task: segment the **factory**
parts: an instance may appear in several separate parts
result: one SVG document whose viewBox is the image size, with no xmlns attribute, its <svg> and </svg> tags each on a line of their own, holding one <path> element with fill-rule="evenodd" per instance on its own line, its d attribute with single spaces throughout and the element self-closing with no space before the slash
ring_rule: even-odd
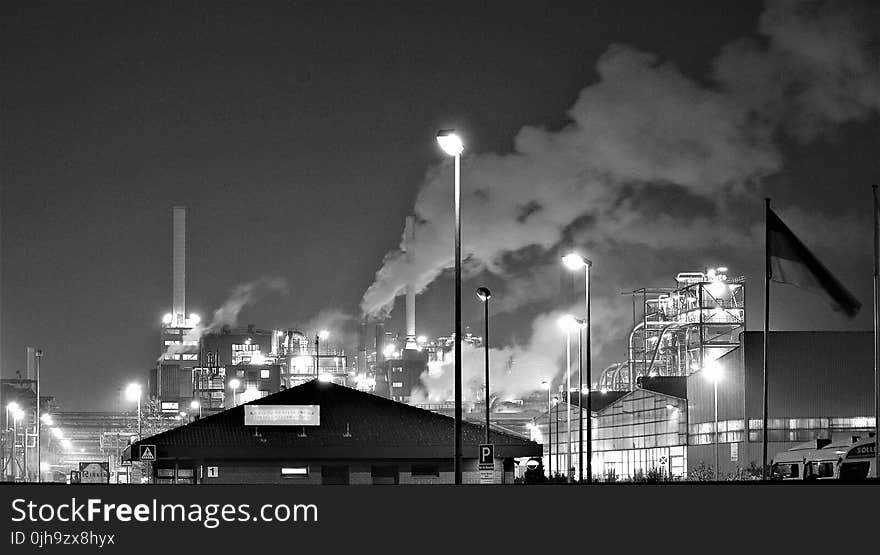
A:
<svg viewBox="0 0 880 555">
<path fill-rule="evenodd" d="M 576 476 L 580 463 L 579 417 L 591 424 L 593 480 L 639 480 L 651 475 L 680 480 L 705 475 L 720 479 L 744 479 L 761 475 L 762 457 L 763 332 L 745 331 L 744 280 L 727 278 L 725 267 L 707 271 L 678 274 L 675 288 L 639 289 L 630 294 L 641 304 L 627 340 L 627 358 L 604 369 L 598 376 L 596 391 L 592 391 L 592 413 L 588 416 L 575 392 L 567 405 L 563 391 L 547 394 L 547 409 L 530 424 L 531 438 L 544 444 L 544 467 L 555 474 Z M 873 433 L 873 336 L 872 332 L 771 331 L 768 340 L 768 460 L 793 446 L 818 440 L 853 441 Z M 572 415 L 571 434 L 568 422 L 569 411 Z"/>
<path fill-rule="evenodd" d="M 252 484 L 431 484 L 445 484 L 454 482 L 452 455 L 454 423 L 452 418 L 330 382 L 314 380 L 198 420 L 132 444 L 123 454 L 123 461 L 137 461 L 145 448 L 150 454 L 154 483 Z M 492 481 L 499 484 L 514 483 L 516 460 L 540 455 L 541 446 L 520 436 L 492 430 L 489 439 L 495 446 Z M 463 423 L 463 483 L 479 483 L 478 448 L 484 439 L 485 429 L 474 424 Z"/>
</svg>

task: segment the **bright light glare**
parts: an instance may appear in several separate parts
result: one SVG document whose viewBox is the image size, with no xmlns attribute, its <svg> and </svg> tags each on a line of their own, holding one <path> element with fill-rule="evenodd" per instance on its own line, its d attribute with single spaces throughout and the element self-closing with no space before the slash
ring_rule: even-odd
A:
<svg viewBox="0 0 880 555">
<path fill-rule="evenodd" d="M 190 320 L 192 325 L 198 325 L 200 322 L 200 317 L 198 314 L 192 313 L 190 315 Z"/>
<path fill-rule="evenodd" d="M 55 438 L 60 440 L 64 438 L 63 432 L 60 428 L 54 427 L 52 429 L 51 427 L 51 432 Z"/>
<path fill-rule="evenodd" d="M 14 420 L 20 420 L 24 418 L 25 417 L 25 413 L 21 409 L 17 409 L 12 411 L 12 415 Z"/>
<path fill-rule="evenodd" d="M 7 404 L 7 409 L 11 412 L 13 412 L 19 410 L 20 406 L 19 407 L 18 403 L 13 401 Z"/>
<path fill-rule="evenodd" d="M 140 385 L 136 383 L 132 383 L 127 386 L 125 391 L 125 395 L 127 400 L 131 402 L 138 401 L 141 397 L 142 393 L 142 389 Z"/>
<path fill-rule="evenodd" d="M 437 141 L 439 145 L 448 155 L 453 156 L 460 155 L 463 151 L 463 143 L 460 137 L 456 134 L 454 130 L 440 130 L 437 135 Z"/>
<path fill-rule="evenodd" d="M 50 465 L 48 462 L 42 461 L 40 464 L 40 470 L 43 472 L 48 472 L 50 469 Z"/>
<path fill-rule="evenodd" d="M 720 364 L 716 361 L 710 361 L 704 365 L 703 370 L 706 379 L 711 382 L 716 383 L 722 380 L 722 370 Z"/>
<path fill-rule="evenodd" d="M 559 318 L 558 323 L 559 327 L 564 331 L 569 332 L 574 331 L 582 327 L 583 327 L 582 321 L 569 314 L 567 314 Z"/>
<path fill-rule="evenodd" d="M 331 382 L 332 380 L 332 375 L 328 373 L 321 373 L 319 377 L 319 381 L 324 382 Z"/>
<path fill-rule="evenodd" d="M 67 439 L 61 439 L 61 444 L 64 449 L 70 449 L 72 446 L 71 440 Z"/>
<path fill-rule="evenodd" d="M 241 383 L 239 379 L 235 378 L 234 378 L 229 381 L 229 387 L 232 389 L 237 389 L 240 387 Z"/>
<path fill-rule="evenodd" d="M 580 269 L 587 265 L 586 259 L 580 255 L 576 253 L 570 253 L 562 257 L 563 264 L 570 270 L 575 271 Z"/>
<path fill-rule="evenodd" d="M 428 343 L 427 342 L 427 337 L 425 336 L 419 336 L 417 339 L 417 343 L 422 344 Z"/>
<path fill-rule="evenodd" d="M 170 324 L 172 321 L 173 317 L 171 313 L 168 313 L 163 316 L 162 321 L 165 324 Z"/>
<path fill-rule="evenodd" d="M 321 340 L 326 340 L 329 336 L 330 335 L 329 331 L 325 329 L 326 330 L 321 330 L 318 335 Z"/>
<path fill-rule="evenodd" d="M 383 352 L 386 357 L 390 357 L 395 353 L 396 347 L 393 343 L 389 343 L 391 344 L 386 345 L 383 351 Z"/>
<path fill-rule="evenodd" d="M 193 409 L 199 409 L 200 407 L 200 405 L 199 401 L 195 400 L 193 400 L 192 402 L 191 400 L 190 407 Z"/>
</svg>

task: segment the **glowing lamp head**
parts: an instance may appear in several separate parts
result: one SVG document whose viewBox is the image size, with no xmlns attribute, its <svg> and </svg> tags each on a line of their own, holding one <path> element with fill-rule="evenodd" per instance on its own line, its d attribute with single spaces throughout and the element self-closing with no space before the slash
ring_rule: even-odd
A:
<svg viewBox="0 0 880 555">
<path fill-rule="evenodd" d="M 386 345 L 383 351 L 383 353 L 386 357 L 390 357 L 394 355 L 397 346 L 392 343 L 391 343 L 387 345 Z"/>
<path fill-rule="evenodd" d="M 480 300 L 484 302 L 488 301 L 491 297 L 491 293 L 489 289 L 485 287 L 479 287 L 476 291 L 477 296 Z"/>
<path fill-rule="evenodd" d="M 325 340 L 329 337 L 330 333 L 328 330 L 324 329 L 325 330 L 321 330 L 318 334 L 318 336 L 321 340 Z"/>
<path fill-rule="evenodd" d="M 722 370 L 720 364 L 716 361 L 710 361 L 704 365 L 702 370 L 706 379 L 712 383 L 718 383 L 722 378 Z"/>
<path fill-rule="evenodd" d="M 200 408 L 200 404 L 199 401 L 195 400 L 192 400 L 190 404 L 190 408 L 196 410 Z"/>
<path fill-rule="evenodd" d="M 576 318 L 570 314 L 566 314 L 558 319 L 558 324 L 561 330 L 568 333 L 579 329 L 583 327 L 584 321 Z"/>
<path fill-rule="evenodd" d="M 193 326 L 198 325 L 200 322 L 200 316 L 197 314 L 194 313 L 190 314 L 190 321 Z"/>
<path fill-rule="evenodd" d="M 163 324 L 167 324 L 165 325 L 171 324 L 173 317 L 171 313 L 167 313 L 163 316 L 162 320 Z"/>
<path fill-rule="evenodd" d="M 575 253 L 570 253 L 562 257 L 562 261 L 566 268 L 570 270 L 575 271 L 589 265 L 590 263 L 588 260 L 579 254 Z"/>
<path fill-rule="evenodd" d="M 455 130 L 449 129 L 445 129 L 438 131 L 436 138 L 439 145 L 449 156 L 459 156 L 463 151 L 463 143 L 460 137 L 456 134 Z"/>
<path fill-rule="evenodd" d="M 142 393 L 142 389 L 140 384 L 135 383 L 131 383 L 126 387 L 125 394 L 127 400 L 131 402 L 138 401 L 141 397 Z"/>
<path fill-rule="evenodd" d="M 229 387 L 234 390 L 236 390 L 241 386 L 241 382 L 238 378 L 234 378 L 229 381 Z"/>
<path fill-rule="evenodd" d="M 8 403 L 6 408 L 11 412 L 15 412 L 19 410 L 21 408 L 20 407 L 17 402 L 12 401 Z"/>
</svg>

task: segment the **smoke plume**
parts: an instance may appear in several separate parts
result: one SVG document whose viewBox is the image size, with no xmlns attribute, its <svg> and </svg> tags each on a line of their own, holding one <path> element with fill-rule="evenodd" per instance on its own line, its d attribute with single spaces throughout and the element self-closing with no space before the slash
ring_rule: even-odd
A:
<svg viewBox="0 0 880 555">
<path fill-rule="evenodd" d="M 161 361 L 168 355 L 178 354 L 185 350 L 187 342 L 199 341 L 204 335 L 219 332 L 224 326 L 235 327 L 238 323 L 238 317 L 242 309 L 255 303 L 266 295 L 273 293 L 285 293 L 287 288 L 286 282 L 283 278 L 273 277 L 265 277 L 260 279 L 236 286 L 223 304 L 214 311 L 211 321 L 206 325 L 196 325 L 185 334 L 183 338 L 184 343 L 169 346 L 159 359 Z"/>
<path fill-rule="evenodd" d="M 864 23 L 877 15 L 864 6 L 836 2 L 783 0 L 767 2 L 755 35 L 725 45 L 713 62 L 711 75 L 699 81 L 682 73 L 672 62 L 624 44 L 612 44 L 596 63 L 598 80 L 585 87 L 567 113 L 570 122 L 558 130 L 527 125 L 518 132 L 510 154 L 465 154 L 462 163 L 462 253 L 472 268 L 503 276 L 511 271 L 506 261 L 512 253 L 547 254 L 566 241 L 588 246 L 591 253 L 615 256 L 636 245 L 669 250 L 685 237 L 707 246 L 731 244 L 750 235 L 749 223 L 734 222 L 724 208 L 754 194 L 762 179 L 783 168 L 782 145 L 793 141 L 805 144 L 826 138 L 843 124 L 873 119 L 880 109 L 880 58 L 873 48 L 877 37 Z M 388 253 L 360 305 L 365 316 L 386 316 L 409 281 L 421 292 L 453 264 L 452 164 L 447 161 L 429 170 L 416 199 L 415 260 L 408 260 L 400 248 Z M 552 312 L 535 319 L 529 342 L 492 351 L 499 387 L 513 394 L 537 386 L 536 375 L 557 371 L 560 340 Z M 429 397 L 446 395 L 448 372 L 441 368 L 424 378 Z M 528 275 L 522 277 L 515 305 L 528 303 Z M 636 262 L 618 263 L 616 269 L 626 275 L 639 275 Z M 481 368 L 476 353 L 464 352 L 465 368 Z M 686 213 L 676 213 L 676 200 L 689 207 Z M 620 341 L 620 337 L 599 337 L 597 341 Z M 513 360 L 510 372 L 503 361 Z"/>
</svg>

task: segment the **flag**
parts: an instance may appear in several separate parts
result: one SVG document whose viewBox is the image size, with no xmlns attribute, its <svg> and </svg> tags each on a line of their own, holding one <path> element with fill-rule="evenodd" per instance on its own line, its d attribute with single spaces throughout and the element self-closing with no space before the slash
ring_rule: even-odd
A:
<svg viewBox="0 0 880 555">
<path fill-rule="evenodd" d="M 861 304 L 807 248 L 772 210 L 768 208 L 767 219 L 767 253 L 770 263 L 770 279 L 779 283 L 785 283 L 828 295 L 834 308 L 852 317 L 860 310 Z"/>
</svg>

